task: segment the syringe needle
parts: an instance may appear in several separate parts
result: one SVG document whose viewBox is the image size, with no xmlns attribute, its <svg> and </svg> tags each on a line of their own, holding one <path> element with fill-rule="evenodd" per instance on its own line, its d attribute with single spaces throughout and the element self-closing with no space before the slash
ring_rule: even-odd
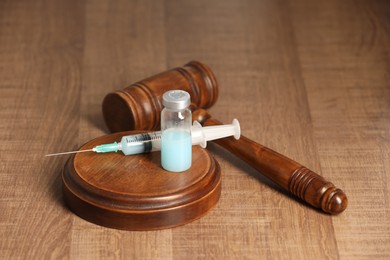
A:
<svg viewBox="0 0 390 260">
<path fill-rule="evenodd" d="M 53 156 L 61 155 L 70 154 L 82 152 L 89 152 L 93 151 L 93 149 L 90 149 L 86 150 L 75 151 L 65 152 L 59 153 L 49 154 L 45 155 L 46 157 Z"/>
</svg>

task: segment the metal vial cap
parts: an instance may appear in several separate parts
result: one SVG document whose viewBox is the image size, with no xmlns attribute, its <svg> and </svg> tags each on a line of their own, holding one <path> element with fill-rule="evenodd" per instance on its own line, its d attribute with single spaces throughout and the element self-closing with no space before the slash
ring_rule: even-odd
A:
<svg viewBox="0 0 390 260">
<path fill-rule="evenodd" d="M 190 105 L 190 96 L 188 92 L 181 90 L 170 90 L 172 91 L 165 92 L 163 95 L 163 103 L 164 107 L 171 109 L 180 110 L 186 108 Z"/>
</svg>

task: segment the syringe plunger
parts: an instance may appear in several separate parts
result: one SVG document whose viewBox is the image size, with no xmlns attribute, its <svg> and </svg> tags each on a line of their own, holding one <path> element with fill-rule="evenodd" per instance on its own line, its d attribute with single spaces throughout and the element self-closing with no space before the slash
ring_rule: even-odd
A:
<svg viewBox="0 0 390 260">
<path fill-rule="evenodd" d="M 233 119 L 232 124 L 202 127 L 200 123 L 196 121 L 194 121 L 191 131 L 192 139 L 192 145 L 199 145 L 204 148 L 206 147 L 208 141 L 210 141 L 227 137 L 232 136 L 236 139 L 239 139 L 241 134 L 240 125 L 237 119 Z"/>
</svg>

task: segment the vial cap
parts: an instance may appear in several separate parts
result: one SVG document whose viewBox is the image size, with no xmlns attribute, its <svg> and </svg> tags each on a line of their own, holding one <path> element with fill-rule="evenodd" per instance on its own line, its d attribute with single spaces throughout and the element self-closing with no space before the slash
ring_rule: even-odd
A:
<svg viewBox="0 0 390 260">
<path fill-rule="evenodd" d="M 165 92 L 163 95 L 163 103 L 164 107 L 171 109 L 182 109 L 187 108 L 190 104 L 190 96 L 188 92 L 181 90 L 170 90 L 172 91 Z"/>
</svg>

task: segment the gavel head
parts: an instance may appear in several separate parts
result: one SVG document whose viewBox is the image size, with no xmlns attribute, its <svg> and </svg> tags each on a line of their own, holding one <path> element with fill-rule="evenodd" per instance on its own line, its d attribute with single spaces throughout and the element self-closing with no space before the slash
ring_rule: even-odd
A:
<svg viewBox="0 0 390 260">
<path fill-rule="evenodd" d="M 208 108 L 215 104 L 218 97 L 218 87 L 216 79 L 210 68 L 204 64 L 196 61 L 192 61 L 182 67 L 175 68 L 147 78 L 118 91 L 108 94 L 103 101 L 103 115 L 107 126 L 111 132 L 134 130 L 156 130 L 160 129 L 160 116 L 162 108 L 162 95 L 167 91 L 176 89 L 185 90 L 190 94 L 192 106 L 199 108 Z"/>
</svg>

